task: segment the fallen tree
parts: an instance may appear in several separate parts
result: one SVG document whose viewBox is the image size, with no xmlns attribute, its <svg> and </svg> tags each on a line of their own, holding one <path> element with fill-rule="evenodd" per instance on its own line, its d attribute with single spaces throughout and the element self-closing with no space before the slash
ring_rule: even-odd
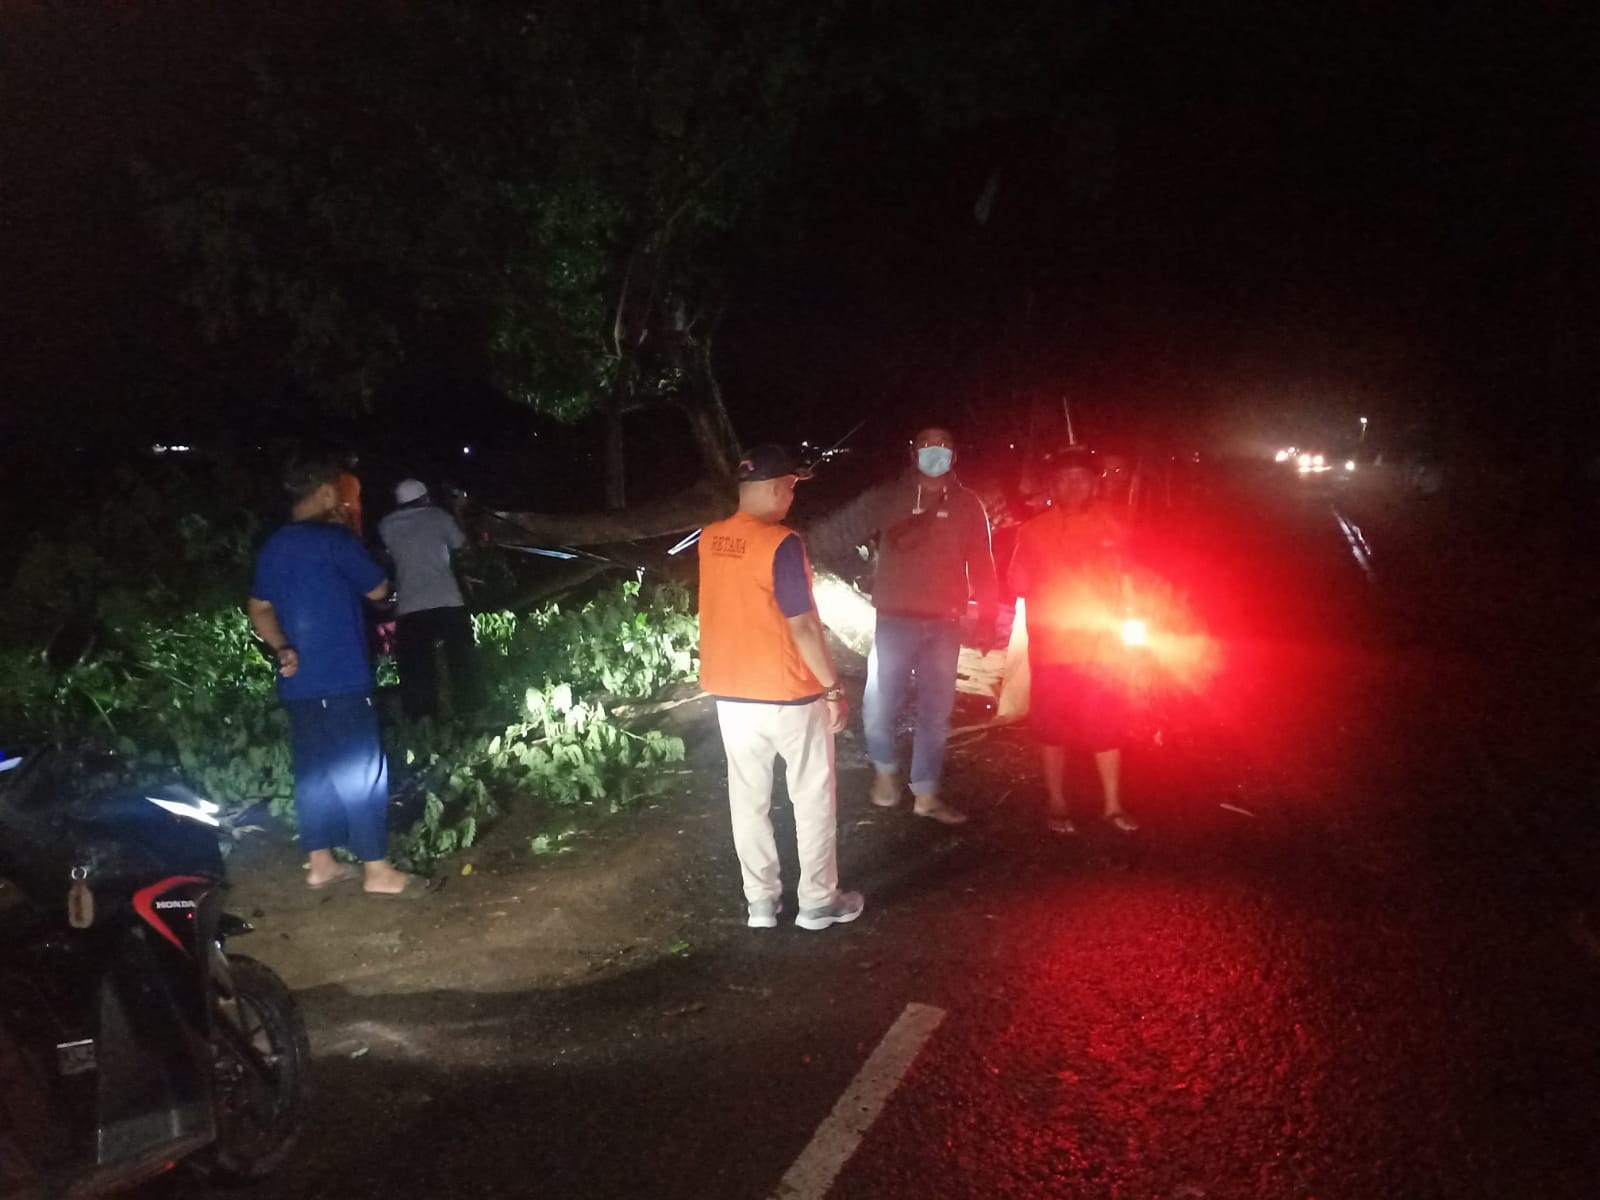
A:
<svg viewBox="0 0 1600 1200">
<path fill-rule="evenodd" d="M 492 511 L 485 529 L 491 541 L 510 546 L 559 547 L 563 546 L 584 547 L 647 541 L 651 539 L 687 534 L 734 512 L 736 500 L 727 486 L 707 479 L 671 497 L 648 504 L 608 511 L 573 514 L 552 514 Z"/>
</svg>

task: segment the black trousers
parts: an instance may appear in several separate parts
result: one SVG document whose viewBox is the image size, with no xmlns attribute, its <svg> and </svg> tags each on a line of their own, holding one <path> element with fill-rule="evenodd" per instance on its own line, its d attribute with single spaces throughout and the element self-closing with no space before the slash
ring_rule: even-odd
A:
<svg viewBox="0 0 1600 1200">
<path fill-rule="evenodd" d="M 470 615 L 464 607 L 455 606 L 423 610 L 397 616 L 395 657 L 400 679 L 402 704 L 407 715 L 413 719 L 437 715 L 439 706 L 436 647 L 442 643 L 450 677 L 453 710 L 459 714 L 474 709 L 479 703 L 478 685 L 473 658 L 474 640 Z"/>
</svg>

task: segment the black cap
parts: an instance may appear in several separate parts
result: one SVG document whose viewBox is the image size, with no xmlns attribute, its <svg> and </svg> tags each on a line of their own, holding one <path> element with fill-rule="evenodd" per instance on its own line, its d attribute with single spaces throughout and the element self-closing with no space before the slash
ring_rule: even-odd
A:
<svg viewBox="0 0 1600 1200">
<path fill-rule="evenodd" d="M 742 483 L 763 481 L 792 476 L 809 479 L 810 471 L 801 464 L 793 452 L 786 447 L 775 443 L 766 443 L 744 450 L 738 465 L 737 480 Z"/>
<path fill-rule="evenodd" d="M 1080 469 L 1098 474 L 1099 466 L 1095 454 L 1089 447 L 1081 444 L 1066 444 L 1058 447 L 1046 453 L 1042 458 L 1055 470 Z"/>
</svg>

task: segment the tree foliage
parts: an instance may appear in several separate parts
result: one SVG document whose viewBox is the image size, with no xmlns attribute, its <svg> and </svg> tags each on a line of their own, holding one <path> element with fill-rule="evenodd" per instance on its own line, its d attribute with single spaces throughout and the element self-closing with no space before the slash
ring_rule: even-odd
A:
<svg viewBox="0 0 1600 1200">
<path fill-rule="evenodd" d="M 775 178 L 807 113 L 820 51 L 839 5 L 741 7 L 718 0 L 618 6 L 611 22 L 576 0 L 517 11 L 439 0 L 391 0 L 377 5 L 332 6 L 307 28 L 289 24 L 242 56 L 249 101 L 235 138 L 239 151 L 198 170 L 143 169 L 166 243 L 192 270 L 187 296 L 208 335 L 279 336 L 299 382 L 339 403 L 366 404 L 405 357 L 439 337 L 465 336 L 502 390 L 559 419 L 668 401 L 699 417 L 702 448 L 726 454 L 732 441 L 711 377 L 708 343 L 719 301 L 715 248 Z"/>
<path fill-rule="evenodd" d="M 258 651 L 241 605 L 259 529 L 248 517 L 177 475 L 153 480 L 127 476 L 123 493 L 60 536 L 36 535 L 21 552 L 15 576 L 0 598 L 0 727 L 13 736 L 85 736 L 118 754 L 131 783 L 179 779 L 220 805 L 230 830 L 259 804 L 292 823 L 293 789 L 287 723 L 273 687 L 273 668 Z M 396 852 L 409 864 L 425 866 L 439 855 L 468 847 L 504 805 L 523 795 L 560 807 L 603 804 L 617 812 L 669 782 L 659 768 L 682 757 L 682 743 L 654 731 L 634 731 L 612 717 L 610 706 L 693 678 L 698 626 L 683 589 L 626 582 L 602 589 L 584 602 L 477 614 L 480 665 L 491 697 L 484 713 L 496 728 L 471 732 L 455 724 L 389 724 L 385 732 L 397 794 L 414 802 Z M 62 626 L 74 632 L 77 649 L 52 671 L 41 651 Z"/>
<path fill-rule="evenodd" d="M 238 51 L 245 103 L 224 153 L 202 164 L 148 164 L 141 170 L 167 245 L 189 268 L 187 299 L 208 335 L 280 339 L 298 382 L 339 404 L 366 405 L 405 359 L 448 340 L 465 341 L 502 391 L 560 419 L 601 411 L 611 420 L 613 463 L 620 464 L 620 419 L 633 409 L 663 403 L 681 408 L 712 472 L 726 471 L 736 441 L 716 388 L 710 341 L 726 298 L 726 269 L 740 239 L 760 236 L 783 194 L 804 191 L 804 155 L 837 131 L 825 123 L 841 104 L 908 95 L 934 129 L 965 127 L 1006 114 L 1049 109 L 1071 76 L 1065 67 L 1090 28 L 1072 6 L 1028 4 L 997 12 L 960 5 L 944 16 L 898 0 L 750 6 L 731 0 L 638 0 L 597 10 L 585 0 L 555 0 L 535 6 L 490 6 L 465 0 L 385 0 L 291 12 Z"/>
</svg>

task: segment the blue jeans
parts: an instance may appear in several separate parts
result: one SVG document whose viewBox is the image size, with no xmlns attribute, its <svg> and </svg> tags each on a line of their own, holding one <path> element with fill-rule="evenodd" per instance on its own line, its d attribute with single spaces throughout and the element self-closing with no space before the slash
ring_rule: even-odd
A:
<svg viewBox="0 0 1600 1200">
<path fill-rule="evenodd" d="M 310 851 L 346 846 L 364 863 L 385 859 L 387 852 L 388 781 L 386 761 L 380 740 L 378 715 L 369 694 L 355 693 L 324 698 L 285 701 L 290 726 L 296 812 L 302 849 Z"/>
<path fill-rule="evenodd" d="M 920 619 L 879 614 L 869 659 L 863 711 L 868 756 L 878 770 L 888 772 L 896 770 L 895 732 L 897 720 L 915 678 L 916 714 L 909 784 L 914 796 L 937 795 L 955 696 L 960 645 L 960 625 L 956 619 Z"/>
</svg>

